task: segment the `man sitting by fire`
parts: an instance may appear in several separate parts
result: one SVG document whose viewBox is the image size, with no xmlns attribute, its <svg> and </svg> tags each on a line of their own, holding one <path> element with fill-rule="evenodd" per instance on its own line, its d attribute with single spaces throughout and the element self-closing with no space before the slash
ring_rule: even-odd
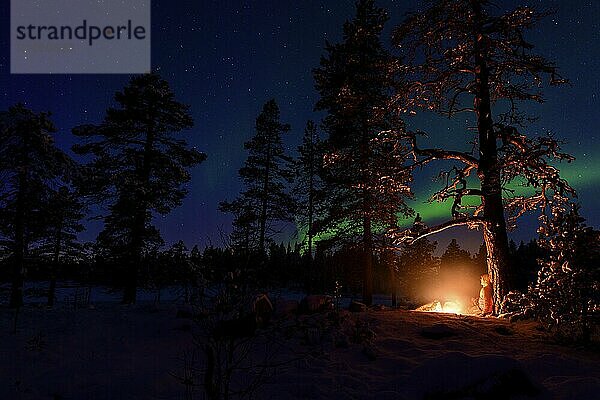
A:
<svg viewBox="0 0 600 400">
<path fill-rule="evenodd" d="M 482 274 L 480 280 L 482 288 L 480 290 L 479 299 L 473 299 L 473 301 L 477 307 L 479 311 L 479 316 L 484 316 L 489 315 L 493 313 L 493 295 L 491 283 L 490 278 L 488 274 Z"/>
</svg>

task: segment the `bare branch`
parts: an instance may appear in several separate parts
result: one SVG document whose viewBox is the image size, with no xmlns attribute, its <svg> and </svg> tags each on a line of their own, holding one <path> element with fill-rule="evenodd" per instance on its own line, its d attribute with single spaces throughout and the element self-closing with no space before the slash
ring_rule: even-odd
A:
<svg viewBox="0 0 600 400">
<path fill-rule="evenodd" d="M 434 234 L 436 234 L 451 228 L 459 226 L 467 226 L 471 229 L 475 229 L 476 227 L 485 225 L 486 221 L 483 217 L 473 216 L 467 216 L 469 217 L 464 217 L 453 219 L 431 227 L 427 227 L 423 224 L 416 224 L 413 228 L 405 230 L 396 234 L 392 233 L 393 241 L 396 246 L 402 243 L 407 243 L 411 244 L 418 240 Z"/>
<path fill-rule="evenodd" d="M 455 160 L 460 161 L 474 168 L 478 168 L 479 162 L 475 157 L 465 152 L 447 150 L 435 148 L 423 149 L 418 148 L 416 140 L 416 134 L 412 133 L 410 137 L 413 153 L 415 156 L 416 165 L 422 165 L 434 160 Z M 416 160 L 417 156 L 427 157 L 423 160 L 419 161 Z"/>
</svg>

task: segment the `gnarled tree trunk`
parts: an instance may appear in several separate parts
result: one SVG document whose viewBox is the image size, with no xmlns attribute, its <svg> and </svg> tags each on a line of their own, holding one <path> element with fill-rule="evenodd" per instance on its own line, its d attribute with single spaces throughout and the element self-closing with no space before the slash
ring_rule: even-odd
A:
<svg viewBox="0 0 600 400">
<path fill-rule="evenodd" d="M 489 83 L 489 72 L 487 63 L 488 39 L 483 32 L 483 20 L 481 12 L 481 5 L 479 1 L 472 1 L 476 21 L 478 21 L 474 35 L 475 79 L 475 96 L 474 103 L 477 119 L 479 146 L 479 164 L 477 173 L 481 183 L 481 194 L 485 222 L 483 235 L 487 250 L 487 258 L 488 272 L 492 281 L 494 298 L 494 306 L 495 314 L 499 312 L 500 304 L 507 290 L 509 267 L 509 252 L 508 241 L 502 196 L 502 189 L 500 171 L 498 160 L 496 135 L 493 129 Z"/>
</svg>

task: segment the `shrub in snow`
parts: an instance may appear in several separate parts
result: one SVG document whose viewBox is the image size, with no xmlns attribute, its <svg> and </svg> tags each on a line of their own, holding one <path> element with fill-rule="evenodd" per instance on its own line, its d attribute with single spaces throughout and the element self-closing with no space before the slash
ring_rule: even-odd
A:
<svg viewBox="0 0 600 400">
<path fill-rule="evenodd" d="M 540 244 L 547 252 L 547 257 L 540 260 L 541 266 L 536 283 L 531 288 L 527 296 L 538 319 L 554 333 L 563 338 L 589 340 L 594 326 L 598 324 L 600 313 L 600 232 L 585 226 L 584 219 L 578 214 L 578 205 L 573 205 L 568 211 L 555 206 L 552 210 L 552 218 L 547 218 L 540 230 L 542 237 Z"/>
<path fill-rule="evenodd" d="M 281 360 L 274 361 L 279 354 L 282 346 L 280 342 L 273 339 L 273 333 L 282 329 L 277 320 L 272 320 L 274 309 L 273 304 L 266 293 L 258 293 L 249 283 L 255 276 L 239 271 L 228 275 L 225 281 L 208 285 L 211 289 L 204 292 L 205 298 L 200 301 L 204 308 L 194 304 L 192 310 L 202 309 L 202 315 L 194 314 L 193 337 L 197 347 L 195 353 L 204 355 L 198 366 L 192 365 L 189 369 L 193 374 L 174 376 L 187 387 L 202 387 L 204 398 L 214 400 L 221 400 L 231 398 L 252 398 L 255 391 L 259 389 L 274 372 L 275 366 L 283 364 Z"/>
<path fill-rule="evenodd" d="M 532 319 L 535 315 L 535 303 L 532 299 L 532 295 L 529 293 L 523 293 L 516 291 L 510 291 L 505 297 L 501 305 L 501 317 L 509 317 L 511 321 L 526 319 Z"/>
</svg>

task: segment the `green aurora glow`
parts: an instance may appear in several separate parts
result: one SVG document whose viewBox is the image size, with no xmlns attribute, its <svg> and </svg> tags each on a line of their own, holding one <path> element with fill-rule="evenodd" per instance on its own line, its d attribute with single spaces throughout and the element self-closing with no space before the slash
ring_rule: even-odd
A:
<svg viewBox="0 0 600 400">
<path fill-rule="evenodd" d="M 421 187 L 417 190 L 413 199 L 407 201 L 407 203 L 414 211 L 415 215 L 418 213 L 426 224 L 430 224 L 437 223 L 451 216 L 452 201 L 448 200 L 443 202 L 429 202 L 428 200 L 438 187 L 440 187 L 439 182 L 435 182 L 431 181 L 426 187 Z M 594 167 L 594 163 L 587 159 L 587 163 L 577 162 L 558 164 L 562 177 L 568 181 L 576 190 L 582 190 L 597 186 L 600 182 L 600 169 Z M 524 194 L 531 193 L 532 188 L 521 186 L 515 183 L 509 186 L 509 189 L 514 190 L 516 194 Z M 481 202 L 477 195 L 463 198 L 463 205 L 470 206 L 477 206 Z M 408 228 L 413 224 L 414 216 L 407 218 L 403 216 L 399 218 L 399 226 Z M 298 239 L 303 242 L 306 236 L 306 230 L 303 229 L 298 231 Z M 332 236 L 328 233 L 324 233 L 316 236 L 315 241 L 326 239 Z M 471 187 L 478 187 L 475 184 Z M 413 183 L 413 187 L 418 186 Z M 471 183 L 476 183 L 476 180 Z"/>
</svg>

